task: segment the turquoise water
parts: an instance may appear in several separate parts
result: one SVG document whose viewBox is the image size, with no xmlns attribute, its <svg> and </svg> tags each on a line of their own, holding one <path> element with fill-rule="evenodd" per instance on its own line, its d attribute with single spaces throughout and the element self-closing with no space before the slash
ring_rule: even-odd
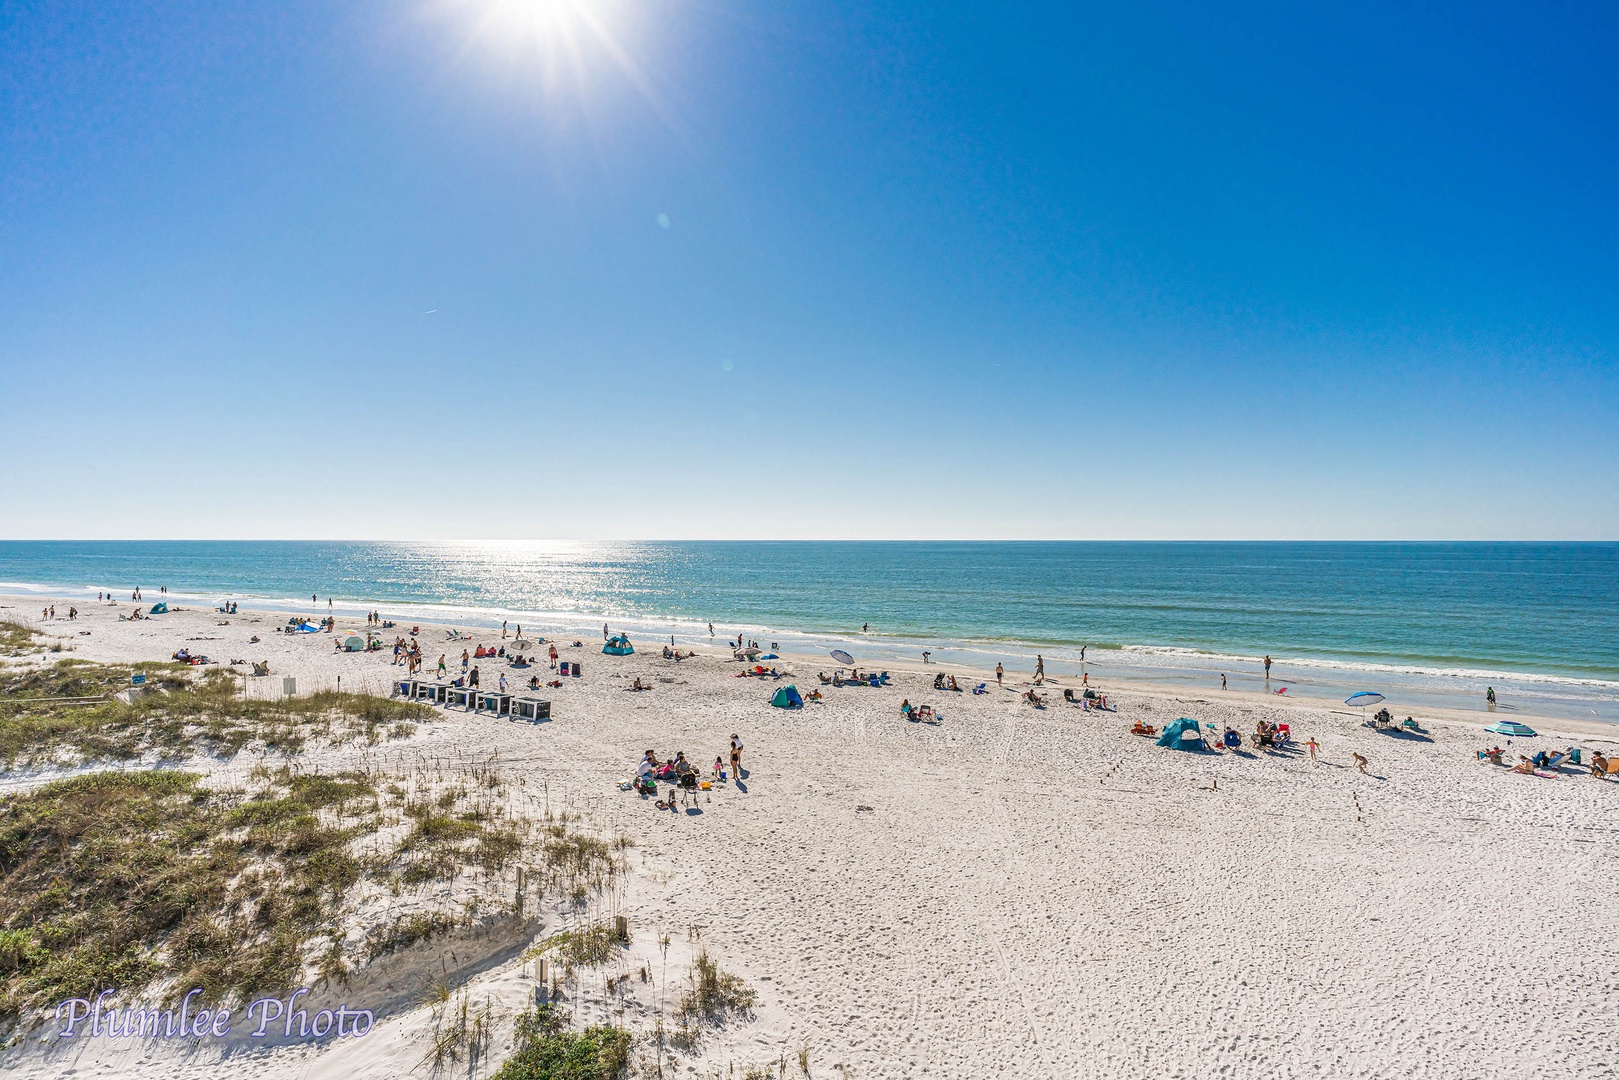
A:
<svg viewBox="0 0 1619 1080">
<path fill-rule="evenodd" d="M 230 596 L 301 611 L 313 593 L 349 609 L 497 624 L 503 617 L 555 630 L 613 626 L 701 641 L 712 619 L 720 635 L 742 632 L 809 649 L 841 643 L 870 658 L 916 656 L 922 648 L 960 663 L 1023 662 L 1042 651 L 1049 670 L 1077 670 L 1080 646 L 1093 677 L 1146 677 L 1205 686 L 1220 673 L 1247 687 L 1265 653 L 1276 658 L 1275 681 L 1296 684 L 1295 694 L 1375 687 L 1432 703 L 1474 701 L 1487 682 L 1528 709 L 1619 720 L 1619 543 L 1421 543 L 804 542 L 523 544 L 260 542 L 0 542 L 0 590 L 56 590 L 69 597 L 108 588 L 126 597 L 134 585 L 209 600 Z"/>
</svg>

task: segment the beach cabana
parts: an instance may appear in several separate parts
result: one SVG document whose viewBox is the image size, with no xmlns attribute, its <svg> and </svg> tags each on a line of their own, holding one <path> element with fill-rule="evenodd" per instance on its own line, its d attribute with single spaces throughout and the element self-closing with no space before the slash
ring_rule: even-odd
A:
<svg viewBox="0 0 1619 1080">
<path fill-rule="evenodd" d="M 149 617 L 151 615 L 165 614 L 169 612 L 168 605 L 164 601 L 160 601 L 151 605 L 147 613 Z"/>
<path fill-rule="evenodd" d="M 800 708 L 804 703 L 794 684 L 777 689 L 770 702 L 771 705 L 778 708 Z"/>
<path fill-rule="evenodd" d="M 518 696 L 512 700 L 510 714 L 514 720 L 524 720 L 536 723 L 550 719 L 550 701 L 528 696 Z"/>
<path fill-rule="evenodd" d="M 602 650 L 603 654 L 618 656 L 633 654 L 634 650 L 633 646 L 625 636 L 615 635 L 607 640 Z"/>
<path fill-rule="evenodd" d="M 447 684 L 435 682 L 417 681 L 415 693 L 416 700 L 428 702 L 435 705 L 444 705 L 447 701 Z"/>
<path fill-rule="evenodd" d="M 1486 727 L 1486 731 L 1510 737 L 1537 737 L 1537 733 L 1526 725 L 1512 720 L 1501 720 Z"/>
<path fill-rule="evenodd" d="M 1203 748 L 1202 739 L 1197 721 L 1187 718 L 1179 718 L 1166 725 L 1156 744 L 1160 746 L 1192 751 L 1199 751 Z"/>
</svg>

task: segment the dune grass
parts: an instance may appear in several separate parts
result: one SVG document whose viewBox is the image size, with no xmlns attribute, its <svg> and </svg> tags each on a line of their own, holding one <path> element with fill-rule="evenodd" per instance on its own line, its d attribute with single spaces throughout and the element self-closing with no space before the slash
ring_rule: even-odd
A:
<svg viewBox="0 0 1619 1080">
<path fill-rule="evenodd" d="M 55 781 L 28 793 L 0 799 L 0 1030 L 47 1011 L 58 1001 L 113 987 L 130 994 L 159 983 L 173 993 L 200 986 L 209 1002 L 284 991 L 315 977 L 340 980 L 371 960 L 467 924 L 478 914 L 477 894 L 464 906 L 420 909 L 400 917 L 392 905 L 361 916 L 356 897 L 409 893 L 468 875 L 494 875 L 514 864 L 530 864 L 529 880 L 568 890 L 586 881 L 605 888 L 622 872 L 623 843 L 573 835 L 574 823 L 534 821 L 493 800 L 502 789 L 456 777 L 426 785 L 409 777 L 353 771 L 315 773 L 287 764 L 254 767 L 246 790 L 211 790 L 196 773 L 168 770 L 93 773 Z M 569 945 L 572 953 L 595 943 L 595 937 Z"/>
<path fill-rule="evenodd" d="M 136 990 L 165 975 L 178 985 L 201 986 L 210 998 L 291 985 L 300 972 L 306 943 L 324 932 L 363 868 L 347 849 L 350 838 L 375 824 L 374 788 L 357 772 L 312 777 L 281 774 L 248 799 L 208 791 L 193 772 L 96 773 L 58 781 L 0 805 L 0 932 L 7 944 L 0 952 L 0 1014 L 14 1021 L 24 1009 L 46 1007 L 63 998 L 88 996 L 104 987 Z"/>
<path fill-rule="evenodd" d="M 0 759 L 7 768 L 67 758 L 80 762 L 130 760 L 152 752 L 172 755 L 198 750 L 228 757 L 251 745 L 280 753 L 299 753 L 310 739 L 374 742 L 410 734 L 415 723 L 434 714 L 423 704 L 331 691 L 282 700 L 249 700 L 238 696 L 235 676 L 218 668 L 199 669 L 172 663 L 120 665 L 64 659 L 49 667 L 0 673 Z M 147 676 L 147 690 L 128 703 L 109 696 L 130 685 L 130 677 L 137 669 Z M 88 703 L 58 700 L 98 696 L 106 699 Z"/>
<path fill-rule="evenodd" d="M 38 633 L 31 628 L 17 622 L 0 620 L 0 656 L 19 656 L 31 653 L 40 647 L 36 640 Z"/>
</svg>

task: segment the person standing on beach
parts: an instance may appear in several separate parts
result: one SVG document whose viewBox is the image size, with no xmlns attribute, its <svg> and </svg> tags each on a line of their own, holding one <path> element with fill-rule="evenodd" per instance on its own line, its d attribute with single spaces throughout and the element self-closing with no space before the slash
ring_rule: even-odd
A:
<svg viewBox="0 0 1619 1080">
<path fill-rule="evenodd" d="M 479 688 L 480 673 L 478 665 L 474 665 L 471 669 L 468 679 L 468 688 L 475 689 Z"/>
<path fill-rule="evenodd" d="M 715 636 L 715 630 L 714 626 L 711 621 L 708 624 L 708 631 L 711 637 Z"/>
<path fill-rule="evenodd" d="M 1221 675 L 1221 682 L 1222 690 L 1227 690 L 1227 677 L 1223 672 Z"/>
<path fill-rule="evenodd" d="M 737 734 L 733 733 L 730 740 L 730 757 L 733 777 L 740 779 L 741 771 L 741 757 L 744 744 Z"/>
<path fill-rule="evenodd" d="M 437 666 L 437 677 L 442 680 L 447 675 L 446 654 L 441 654 Z"/>
<path fill-rule="evenodd" d="M 467 676 L 470 660 L 470 654 L 464 647 L 461 662 L 463 676 Z"/>
<path fill-rule="evenodd" d="M 1044 673 L 1043 656 L 1037 653 L 1037 664 L 1035 674 L 1035 679 L 1036 683 L 1043 683 L 1044 679 Z"/>
<path fill-rule="evenodd" d="M 1079 658 L 1081 663 L 1085 663 L 1087 646 L 1082 645 Z"/>
<path fill-rule="evenodd" d="M 1319 745 L 1313 734 L 1306 744 L 1310 754 L 1310 760 L 1316 761 L 1316 755 Z"/>
<path fill-rule="evenodd" d="M 558 659 L 558 652 L 555 644 L 553 642 L 549 647 L 549 658 L 551 669 L 556 671 Z"/>
<path fill-rule="evenodd" d="M 1268 682 L 1270 677 L 1270 672 L 1272 664 L 1272 658 L 1267 654 L 1263 661 L 1266 681 Z"/>
<path fill-rule="evenodd" d="M 1487 707 L 1493 710 L 1497 703 L 1493 686 L 1487 687 L 1486 696 Z"/>
<path fill-rule="evenodd" d="M 507 621 L 503 619 L 502 628 L 502 639 L 505 639 L 507 636 Z"/>
<path fill-rule="evenodd" d="M 1004 670 L 1001 664 L 997 663 L 995 671 L 998 686 L 1003 686 L 1003 682 Z"/>
</svg>

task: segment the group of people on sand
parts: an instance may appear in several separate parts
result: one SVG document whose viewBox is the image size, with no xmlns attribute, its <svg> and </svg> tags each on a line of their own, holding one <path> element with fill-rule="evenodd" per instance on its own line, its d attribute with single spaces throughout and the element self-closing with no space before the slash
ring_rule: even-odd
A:
<svg viewBox="0 0 1619 1080">
<path fill-rule="evenodd" d="M 1566 750 L 1557 752 L 1541 749 L 1531 756 L 1518 754 L 1518 764 L 1510 767 L 1510 772 L 1526 775 L 1553 776 L 1565 762 L 1582 767 L 1581 752 L 1578 748 L 1571 747 Z M 1610 773 L 1610 759 L 1599 751 L 1593 751 L 1589 768 L 1590 775 L 1605 779 Z M 1477 752 L 1477 758 L 1497 766 L 1505 766 L 1503 759 L 1506 751 L 1498 745 Z"/>
<path fill-rule="evenodd" d="M 660 810 L 673 810 L 688 800 L 695 804 L 699 791 L 741 776 L 743 743 L 738 734 L 733 733 L 730 740 L 730 766 L 728 771 L 723 757 L 716 755 L 707 782 L 701 779 L 697 768 L 689 762 L 683 751 L 678 751 L 673 758 L 660 761 L 654 749 L 647 749 L 638 765 L 634 779 L 628 785 L 639 794 L 657 799 L 655 805 Z M 658 798 L 659 781 L 672 784 L 674 789 L 666 798 Z"/>
<path fill-rule="evenodd" d="M 692 657 L 696 655 L 695 651 L 689 651 L 683 652 L 669 645 L 662 646 L 662 658 L 680 661 Z"/>
</svg>

